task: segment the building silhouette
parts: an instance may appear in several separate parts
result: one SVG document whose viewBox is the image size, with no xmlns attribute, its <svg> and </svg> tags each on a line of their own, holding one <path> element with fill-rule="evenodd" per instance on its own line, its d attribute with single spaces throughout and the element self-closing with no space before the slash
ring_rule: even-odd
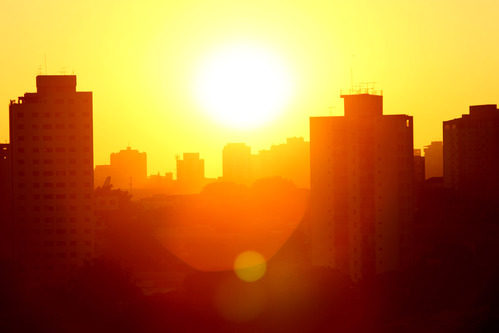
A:
<svg viewBox="0 0 499 333">
<path fill-rule="evenodd" d="M 248 185 L 252 183 L 253 179 L 251 147 L 243 143 L 229 143 L 223 147 L 223 180 L 229 182 Z"/>
<path fill-rule="evenodd" d="M 425 157 L 421 155 L 421 149 L 414 149 L 414 174 L 415 184 L 420 185 L 424 183 L 425 179 Z"/>
<path fill-rule="evenodd" d="M 318 117 L 310 117 L 311 208 L 309 225 L 311 248 L 311 258 L 314 265 L 334 267 L 356 280 L 379 273 L 398 269 L 405 240 L 405 228 L 413 216 L 413 189 L 414 169 L 413 146 L 413 123 L 411 115 L 383 115 L 382 96 L 368 91 L 343 95 L 344 103 L 344 116 Z"/>
<path fill-rule="evenodd" d="M 112 153 L 110 156 L 110 165 L 98 165 L 95 169 L 95 186 L 101 186 L 107 177 L 111 177 L 111 183 L 114 188 L 131 191 L 135 189 L 141 189 L 145 187 L 147 182 L 147 157 L 146 153 L 127 147 L 126 150 L 121 150 L 117 153 Z"/>
<path fill-rule="evenodd" d="M 444 170 L 444 183 L 446 187 L 453 189 L 465 196 L 488 200 L 497 200 L 499 195 L 499 111 L 496 105 L 476 105 L 469 108 L 470 113 L 459 118 L 443 122 L 443 148 Z"/>
<path fill-rule="evenodd" d="M 252 166 L 254 180 L 263 178 L 276 177 L 280 177 L 292 181 L 297 187 L 304 188 L 310 188 L 310 144 L 300 137 L 294 137 L 292 138 L 287 138 L 286 143 L 277 145 L 272 145 L 270 149 L 266 150 L 261 150 L 256 156 L 254 154 Z"/>
<path fill-rule="evenodd" d="M 80 264 L 93 256 L 94 248 L 93 179 L 93 137 L 92 114 L 92 92 L 76 92 L 76 76 L 36 76 L 37 93 L 26 93 L 16 101 L 11 101 L 9 109 L 13 207 L 14 256 L 25 270 L 42 272 L 63 273 Z"/>
<path fill-rule="evenodd" d="M 199 193 L 206 182 L 204 174 L 204 159 L 200 159 L 199 153 L 183 153 L 183 159 L 177 158 L 176 164 L 177 180 L 178 191 L 181 193 Z"/>
<path fill-rule="evenodd" d="M 430 145 L 425 146 L 424 150 L 425 164 L 425 179 L 436 177 L 443 177 L 443 141 L 432 141 Z"/>
<path fill-rule="evenodd" d="M 11 171 L 10 146 L 9 144 L 0 144 L 0 258 L 1 260 L 10 258 L 12 254 L 11 230 L 12 224 L 12 185 L 11 180 L 12 176 Z"/>
</svg>

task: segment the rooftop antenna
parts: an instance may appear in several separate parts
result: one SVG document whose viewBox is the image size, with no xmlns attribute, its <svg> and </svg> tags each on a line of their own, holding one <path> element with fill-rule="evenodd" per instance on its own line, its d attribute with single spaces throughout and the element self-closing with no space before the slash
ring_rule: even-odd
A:
<svg viewBox="0 0 499 333">
<path fill-rule="evenodd" d="M 352 92 L 354 88 L 354 81 L 353 68 L 353 64 L 355 56 L 355 54 L 352 54 L 352 59 L 350 69 L 351 88 Z"/>
<path fill-rule="evenodd" d="M 334 112 L 334 106 L 329 106 L 328 109 L 331 115 L 335 114 L 334 113 L 333 110 Z"/>
</svg>

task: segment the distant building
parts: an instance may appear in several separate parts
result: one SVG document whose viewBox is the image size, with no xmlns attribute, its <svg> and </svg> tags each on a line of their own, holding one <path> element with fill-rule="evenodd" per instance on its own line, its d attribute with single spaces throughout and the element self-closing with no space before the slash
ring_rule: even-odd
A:
<svg viewBox="0 0 499 333">
<path fill-rule="evenodd" d="M 147 186 L 148 189 L 170 189 L 173 185 L 173 173 L 169 172 L 167 172 L 163 175 L 162 175 L 158 172 L 159 173 L 155 175 L 151 175 L 148 177 Z"/>
<path fill-rule="evenodd" d="M 130 146 L 125 149 L 117 153 L 112 153 L 110 157 L 110 163 L 115 179 L 110 179 L 115 188 L 125 189 L 142 188 L 145 186 L 147 178 L 147 156 L 145 152 L 140 152 L 137 150 L 132 150 Z"/>
<path fill-rule="evenodd" d="M 258 154 L 253 156 L 253 180 L 271 177 L 282 177 L 293 182 L 297 187 L 304 188 L 310 188 L 310 144 L 302 138 L 293 137 L 295 138 L 287 138 L 286 144 L 274 145 L 268 150 L 261 150 Z"/>
<path fill-rule="evenodd" d="M 436 177 L 443 177 L 443 142 L 439 141 L 432 141 L 430 145 L 425 146 L 424 150 L 425 166 L 425 179 Z"/>
<path fill-rule="evenodd" d="M 486 200 L 499 198 L 499 111 L 496 105 L 478 105 L 469 107 L 470 113 L 456 119 L 443 122 L 443 146 L 444 168 L 444 183 L 446 187 L 456 190 L 464 195 Z"/>
<path fill-rule="evenodd" d="M 311 256 L 313 264 L 333 267 L 358 280 L 375 274 L 398 269 L 401 261 L 401 252 L 405 243 L 405 228 L 413 216 L 413 196 L 414 168 L 413 145 L 413 121 L 411 116 L 403 115 L 383 115 L 382 96 L 369 93 L 343 95 L 345 112 L 344 116 L 310 118 L 310 138 L 311 198 L 310 227 Z"/>
<path fill-rule="evenodd" d="M 228 143 L 223 150 L 223 180 L 229 182 L 248 185 L 252 182 L 253 178 L 252 169 L 252 160 L 251 147 L 243 143 Z"/>
<path fill-rule="evenodd" d="M 92 92 L 76 92 L 76 76 L 36 76 L 37 93 L 25 93 L 17 102 L 11 101 L 9 109 L 10 115 L 10 135 L 12 167 L 12 179 L 15 244 L 15 255 L 18 261 L 26 270 L 42 272 L 64 272 L 93 257 L 94 249 L 93 174 Z"/>
<path fill-rule="evenodd" d="M 183 159 L 177 158 L 176 164 L 177 170 L 177 184 L 179 188 L 179 193 L 199 193 L 205 184 L 204 167 L 204 160 L 200 158 L 199 153 L 183 153 Z"/>
<path fill-rule="evenodd" d="M 100 186 L 107 177 L 111 177 L 111 183 L 115 189 L 119 189 L 131 191 L 135 189 L 141 189 L 145 187 L 147 180 L 147 156 L 145 152 L 140 152 L 129 147 L 125 150 L 121 150 L 117 153 L 112 153 L 110 156 L 110 165 L 97 165 L 95 169 L 95 182 L 96 186 Z"/>
</svg>

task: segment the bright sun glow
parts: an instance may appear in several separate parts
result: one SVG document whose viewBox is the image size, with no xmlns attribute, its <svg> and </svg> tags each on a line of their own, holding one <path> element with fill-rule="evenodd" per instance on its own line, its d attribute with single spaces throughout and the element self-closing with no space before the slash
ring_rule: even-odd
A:
<svg viewBox="0 0 499 333">
<path fill-rule="evenodd" d="M 240 128 L 249 128 L 261 125 L 274 119 L 289 101 L 291 94 L 291 77 L 280 58 L 268 51 L 247 45 L 240 45 L 226 48 L 209 56 L 199 70 L 196 85 L 196 93 L 202 107 L 218 121 L 228 126 Z"/>
</svg>

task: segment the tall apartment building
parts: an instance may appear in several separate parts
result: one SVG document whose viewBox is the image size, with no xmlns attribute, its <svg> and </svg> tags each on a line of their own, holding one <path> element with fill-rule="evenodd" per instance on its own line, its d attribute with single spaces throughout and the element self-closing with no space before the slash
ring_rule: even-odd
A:
<svg viewBox="0 0 499 333">
<path fill-rule="evenodd" d="M 486 200 L 499 198 L 499 111 L 496 105 L 478 105 L 469 107 L 470 113 L 459 118 L 443 122 L 443 148 L 444 170 L 444 184 L 448 187 L 456 190 L 464 195 Z"/>
<path fill-rule="evenodd" d="M 252 182 L 253 175 L 252 168 L 252 160 L 251 147 L 243 143 L 228 143 L 223 150 L 223 179 L 225 181 L 248 185 Z"/>
<path fill-rule="evenodd" d="M 15 242 L 14 255 L 26 271 L 63 273 L 80 264 L 93 256 L 94 248 L 93 175 L 93 137 L 92 114 L 92 92 L 76 92 L 76 76 L 62 76 L 36 76 L 37 93 L 26 93 L 16 101 L 11 101 L 9 109 L 10 115 L 10 132 L 13 202 L 13 225 Z"/>
<path fill-rule="evenodd" d="M 344 99 L 344 116 L 318 117 L 310 117 L 311 210 L 310 226 L 311 256 L 314 265 L 334 267 L 356 280 L 398 268 L 404 244 L 404 234 L 406 225 L 413 218 L 413 185 L 414 181 L 413 142 L 413 121 L 411 116 L 403 115 L 383 115 L 382 96 L 368 92 L 340 96 Z"/>
<path fill-rule="evenodd" d="M 425 164 L 425 179 L 436 177 L 443 177 L 443 141 L 432 141 L 430 145 L 425 146 L 424 150 Z"/>
</svg>

